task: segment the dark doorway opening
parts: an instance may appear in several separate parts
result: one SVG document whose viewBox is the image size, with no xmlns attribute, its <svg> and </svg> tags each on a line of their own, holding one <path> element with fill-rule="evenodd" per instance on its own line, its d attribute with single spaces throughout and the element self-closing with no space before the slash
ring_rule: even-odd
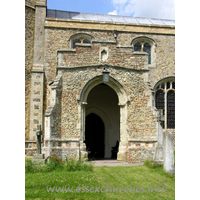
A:
<svg viewBox="0 0 200 200">
<path fill-rule="evenodd" d="M 85 132 L 85 138 L 86 148 L 88 152 L 88 158 L 91 159 L 102 159 L 104 158 L 105 144 L 104 146 L 105 129 L 104 124 L 101 118 L 97 115 L 93 113 L 91 113 L 86 117 Z"/>
</svg>

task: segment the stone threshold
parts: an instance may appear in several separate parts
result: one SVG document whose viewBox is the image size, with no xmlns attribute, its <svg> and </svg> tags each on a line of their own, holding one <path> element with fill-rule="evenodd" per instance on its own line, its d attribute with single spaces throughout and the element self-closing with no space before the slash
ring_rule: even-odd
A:
<svg viewBox="0 0 200 200">
<path fill-rule="evenodd" d="M 141 163 L 130 163 L 122 161 L 114 160 L 100 160 L 102 161 L 98 160 L 93 160 L 95 161 L 85 161 L 88 163 L 93 163 L 94 165 L 94 167 L 99 167 L 106 166 L 110 167 L 125 166 L 139 166 L 144 164 L 143 162 Z"/>
</svg>

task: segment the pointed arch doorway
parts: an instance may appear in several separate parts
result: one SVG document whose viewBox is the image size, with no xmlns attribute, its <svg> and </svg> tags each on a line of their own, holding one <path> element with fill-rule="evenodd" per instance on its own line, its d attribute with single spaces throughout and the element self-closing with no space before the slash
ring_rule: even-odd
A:
<svg viewBox="0 0 200 200">
<path fill-rule="evenodd" d="M 104 123 L 105 128 L 104 141 L 105 148 L 104 149 L 104 158 L 111 158 L 112 152 L 111 154 L 112 147 L 116 146 L 117 141 L 119 142 L 119 146 L 117 156 L 117 160 L 127 160 L 127 143 L 128 141 L 126 125 L 127 121 L 127 104 L 129 101 L 128 95 L 121 84 L 111 76 L 110 77 L 109 83 L 103 84 L 103 76 L 101 75 L 93 78 L 88 81 L 83 87 L 81 91 L 79 96 L 76 97 L 79 103 L 79 116 L 80 122 L 77 127 L 80 127 L 80 157 L 84 159 L 88 157 L 88 152 L 86 148 L 85 131 L 86 122 L 86 117 L 91 114 L 90 110 L 96 110 L 95 114 L 101 117 Z M 96 89 L 99 87 L 110 88 L 108 93 L 104 95 Z M 117 114 L 114 112 L 106 112 L 107 108 L 111 108 L 114 105 L 118 107 L 117 112 L 119 113 Z M 112 123 L 110 119 L 117 118 L 119 126 L 114 125 L 117 123 Z M 109 96 L 112 93 L 115 97 L 115 103 L 112 102 Z M 101 98 L 102 101 L 98 102 L 102 105 L 107 105 L 103 108 L 98 105 L 96 100 Z M 97 94 L 90 98 L 92 92 L 96 92 Z M 113 139 L 113 135 L 118 136 Z M 92 101 L 96 102 L 93 104 L 90 102 Z M 115 131 L 115 127 L 117 127 L 117 131 Z M 109 116 L 110 113 L 113 116 Z M 106 99 L 107 103 L 104 102 Z M 109 134 L 112 132 L 114 134 Z"/>
<path fill-rule="evenodd" d="M 116 93 L 112 88 L 105 84 L 99 84 L 92 89 L 89 94 L 87 100 L 86 110 L 85 129 L 85 140 L 86 148 L 88 152 L 88 157 L 94 159 L 101 159 L 108 158 L 106 159 L 114 158 L 112 155 L 112 147 L 116 146 L 116 145 L 120 140 L 120 108 L 118 104 L 118 97 Z M 118 148 L 117 148 L 115 153 L 117 153 Z M 116 160 L 116 155 L 115 158 Z"/>
</svg>

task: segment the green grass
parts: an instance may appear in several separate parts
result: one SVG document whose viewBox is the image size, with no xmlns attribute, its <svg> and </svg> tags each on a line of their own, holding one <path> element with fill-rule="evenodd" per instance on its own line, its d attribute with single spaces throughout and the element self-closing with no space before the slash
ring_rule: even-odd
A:
<svg viewBox="0 0 200 200">
<path fill-rule="evenodd" d="M 40 164 L 31 162 L 31 159 L 27 158 L 25 160 L 25 173 L 31 173 L 44 172 L 48 172 L 57 170 L 68 171 L 93 171 L 93 164 L 89 163 L 86 163 L 82 160 L 78 160 L 70 159 L 66 161 L 59 160 L 54 153 L 55 156 L 51 157 L 45 165 L 41 163 Z"/>
<path fill-rule="evenodd" d="M 159 200 L 166 200 L 175 199 L 175 176 L 169 175 L 162 170 L 162 166 L 152 167 L 144 165 L 143 166 L 121 167 L 94 167 L 93 172 L 89 171 L 74 171 L 70 172 L 65 170 L 56 170 L 49 172 L 25 173 L 25 195 L 26 199 L 57 199 L 55 200 L 64 199 L 79 199 L 77 200 L 85 199 L 89 200 L 106 199 L 119 199 L 121 200 L 126 199 L 130 200 L 134 199 Z M 158 187 L 160 183 L 162 183 L 161 187 L 166 186 L 167 190 L 164 192 L 162 192 L 162 187 L 159 192 L 154 191 L 152 192 L 148 192 L 149 188 Z M 56 186 L 64 189 L 63 192 L 56 192 L 56 190 L 47 192 L 47 186 L 50 187 Z M 113 189 L 113 187 L 118 188 L 118 192 L 113 192 L 109 191 L 105 192 L 107 185 Z M 140 192 L 134 192 L 133 190 L 129 192 L 131 183 L 136 189 L 139 185 Z M 64 188 L 66 185 L 66 189 L 73 186 L 73 191 L 77 190 L 77 192 L 69 192 L 66 193 Z M 95 188 L 91 190 L 94 191 L 99 187 L 99 192 L 89 192 L 92 186 Z M 122 188 L 120 193 L 119 191 L 119 187 L 128 187 L 127 188 Z M 143 190 L 147 190 L 147 192 L 141 192 L 144 185 Z"/>
</svg>

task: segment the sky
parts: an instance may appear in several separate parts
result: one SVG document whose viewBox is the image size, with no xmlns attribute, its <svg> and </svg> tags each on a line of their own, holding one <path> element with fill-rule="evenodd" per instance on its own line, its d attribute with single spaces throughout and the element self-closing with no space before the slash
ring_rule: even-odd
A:
<svg viewBox="0 0 200 200">
<path fill-rule="evenodd" d="M 120 15 L 126 16 L 143 17 L 151 18 L 170 19 L 175 20 L 175 0 L 47 0 L 47 8 L 50 9 L 62 10 L 71 11 L 91 13 L 105 14 Z"/>
</svg>

